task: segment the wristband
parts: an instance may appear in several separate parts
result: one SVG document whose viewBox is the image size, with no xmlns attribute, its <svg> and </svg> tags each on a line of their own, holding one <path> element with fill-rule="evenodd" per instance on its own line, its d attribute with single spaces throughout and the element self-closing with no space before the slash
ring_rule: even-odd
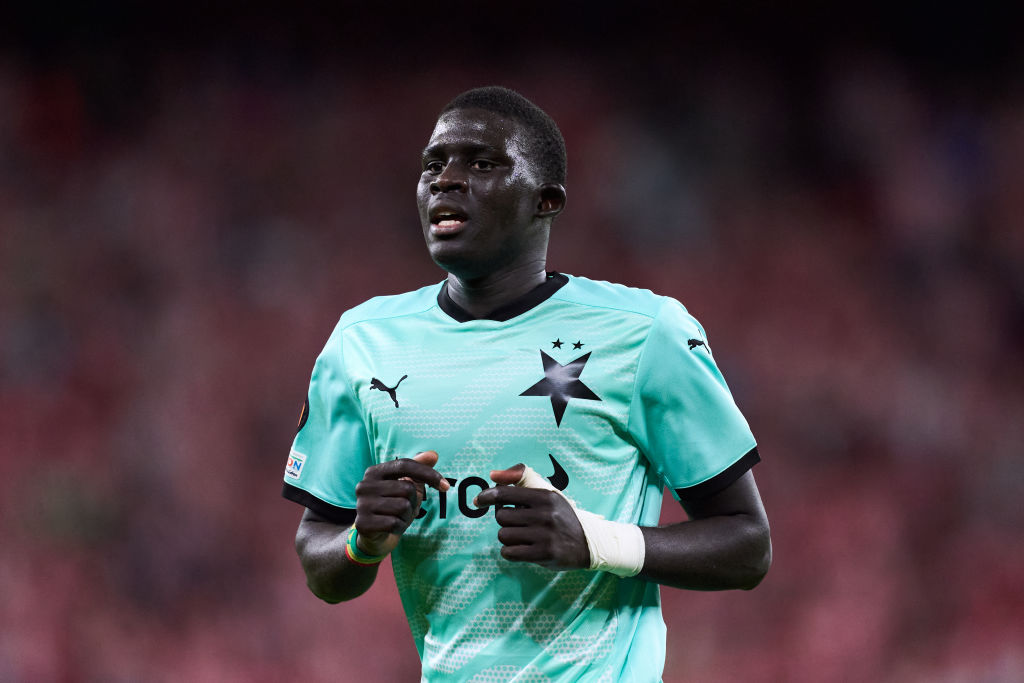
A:
<svg viewBox="0 0 1024 683">
<path fill-rule="evenodd" d="M 590 556 L 590 564 L 589 569 L 607 571 L 622 577 L 631 577 L 639 573 L 643 567 L 646 549 L 644 539 L 639 526 L 607 520 L 601 516 L 578 508 L 573 500 L 557 489 L 546 479 L 527 466 L 517 486 L 550 490 L 555 492 L 569 502 L 582 527 Z"/>
<path fill-rule="evenodd" d="M 345 553 L 348 560 L 353 563 L 362 566 L 374 566 L 380 563 L 387 555 L 374 556 L 366 554 L 358 548 L 357 541 L 357 528 L 353 525 L 349 531 L 345 547 Z"/>
</svg>

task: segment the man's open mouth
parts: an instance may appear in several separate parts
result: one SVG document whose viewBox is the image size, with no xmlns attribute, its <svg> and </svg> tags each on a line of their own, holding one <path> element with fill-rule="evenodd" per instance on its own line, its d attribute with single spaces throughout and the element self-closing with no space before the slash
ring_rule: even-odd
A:
<svg viewBox="0 0 1024 683">
<path fill-rule="evenodd" d="M 466 221 L 466 215 L 460 212 L 451 210 L 440 210 L 442 211 L 433 212 L 431 216 L 431 223 L 439 227 L 446 228 L 456 227 Z"/>
<path fill-rule="evenodd" d="M 433 234 L 439 236 L 459 234 L 469 217 L 459 209 L 446 207 L 438 207 L 430 212 L 431 230 Z"/>
</svg>

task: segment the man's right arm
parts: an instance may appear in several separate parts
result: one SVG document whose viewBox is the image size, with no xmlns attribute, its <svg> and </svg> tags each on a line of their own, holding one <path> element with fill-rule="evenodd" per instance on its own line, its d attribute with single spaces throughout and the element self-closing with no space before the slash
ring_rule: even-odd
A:
<svg viewBox="0 0 1024 683">
<path fill-rule="evenodd" d="M 353 599 L 367 591 L 375 580 L 379 565 L 361 565 L 348 561 L 345 550 L 350 527 L 336 524 L 306 508 L 296 534 L 295 545 L 311 591 L 320 599 L 332 604 Z"/>
<path fill-rule="evenodd" d="M 436 451 L 424 451 L 409 459 L 399 459 L 368 467 L 356 489 L 355 545 L 358 552 L 372 558 L 383 558 L 396 547 L 402 535 L 415 518 L 425 497 L 424 485 L 446 491 L 450 485 L 434 467 L 438 459 Z M 353 562 L 345 551 L 351 527 L 335 523 L 307 509 L 300 522 L 296 535 L 296 549 L 307 578 L 307 585 L 316 596 L 330 604 L 350 600 L 366 592 L 376 578 L 378 565 Z"/>
</svg>

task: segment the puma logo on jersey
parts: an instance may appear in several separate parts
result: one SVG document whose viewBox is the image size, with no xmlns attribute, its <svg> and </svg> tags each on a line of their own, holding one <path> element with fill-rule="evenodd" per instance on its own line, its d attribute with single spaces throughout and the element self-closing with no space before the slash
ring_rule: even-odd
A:
<svg viewBox="0 0 1024 683">
<path fill-rule="evenodd" d="M 698 346 L 702 346 L 710 355 L 710 350 L 702 339 L 696 339 L 690 338 L 692 339 L 688 339 L 688 346 L 690 350 L 694 350 Z"/>
<path fill-rule="evenodd" d="M 387 393 L 391 398 L 396 408 L 398 408 L 399 404 L 396 393 L 399 385 L 409 376 L 403 375 L 394 387 L 388 387 L 375 377 L 371 379 L 370 389 L 373 390 L 375 389 Z"/>
</svg>

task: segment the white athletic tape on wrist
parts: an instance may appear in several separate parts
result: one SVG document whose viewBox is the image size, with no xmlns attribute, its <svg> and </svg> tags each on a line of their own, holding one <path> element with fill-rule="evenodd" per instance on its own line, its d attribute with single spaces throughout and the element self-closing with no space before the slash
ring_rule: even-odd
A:
<svg viewBox="0 0 1024 683">
<path fill-rule="evenodd" d="M 645 543 L 639 526 L 607 520 L 601 516 L 578 508 L 574 501 L 556 488 L 545 478 L 527 466 L 516 486 L 553 491 L 569 502 L 582 526 L 590 555 L 590 569 L 602 570 L 624 577 L 635 576 L 643 567 L 645 556 Z"/>
</svg>

